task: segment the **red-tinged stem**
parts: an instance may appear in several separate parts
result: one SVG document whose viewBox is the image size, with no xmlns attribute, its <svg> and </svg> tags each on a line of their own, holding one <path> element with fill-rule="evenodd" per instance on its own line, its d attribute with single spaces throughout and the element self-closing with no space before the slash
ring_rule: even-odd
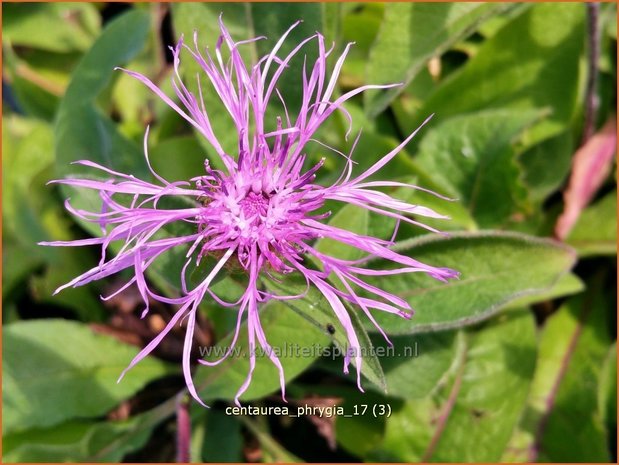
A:
<svg viewBox="0 0 619 465">
<path fill-rule="evenodd" d="M 177 450 L 176 463 L 190 463 L 191 422 L 189 411 L 189 399 L 185 396 L 184 396 L 178 400 L 176 409 L 177 429 Z"/>
<path fill-rule="evenodd" d="M 557 376 L 545 402 L 545 410 L 543 415 L 538 424 L 537 430 L 535 432 L 535 440 L 529 451 L 528 461 L 532 462 L 536 462 L 542 447 L 542 440 L 547 423 L 551 413 L 555 405 L 556 398 L 562 381 L 566 374 L 573 354 L 576 348 L 583 329 L 583 327 L 591 313 L 593 306 L 592 302 L 593 296 L 589 296 L 583 303 L 581 313 L 579 317 L 578 325 L 573 333 L 566 351 L 561 361 L 561 365 Z"/>
<path fill-rule="evenodd" d="M 463 347 L 462 355 L 456 376 L 448 398 L 438 419 L 435 431 L 422 457 L 421 462 L 428 462 L 433 454 L 440 439 L 449 417 L 455 405 L 461 386 L 464 370 L 465 371 L 467 347 Z"/>
</svg>

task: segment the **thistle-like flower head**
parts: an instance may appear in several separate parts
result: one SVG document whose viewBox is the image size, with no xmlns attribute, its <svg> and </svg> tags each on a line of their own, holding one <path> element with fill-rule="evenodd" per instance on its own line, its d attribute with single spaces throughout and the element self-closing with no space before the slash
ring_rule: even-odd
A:
<svg viewBox="0 0 619 465">
<path fill-rule="evenodd" d="M 313 138 L 320 125 L 337 110 L 350 118 L 342 104 L 366 89 L 379 89 L 393 86 L 366 85 L 336 97 L 333 92 L 351 43 L 345 49 L 328 77 L 327 59 L 334 49 L 326 50 L 323 36 L 318 33 L 302 41 L 286 56 L 277 55 L 295 23 L 278 41 L 271 52 L 249 68 L 242 59 L 239 48 L 262 37 L 235 43 L 220 18 L 221 34 L 212 57 L 208 50 L 201 54 L 195 35 L 193 48 L 180 41 L 173 49 L 174 65 L 173 85 L 179 105 L 142 74 L 123 70 L 143 83 L 203 135 L 219 158 L 216 169 L 207 159 L 204 172 L 191 180 L 171 183 L 151 169 L 155 182 L 147 182 L 88 161 L 76 162 L 104 172 L 110 180 L 71 178 L 55 182 L 99 191 L 103 208 L 96 212 L 74 209 L 67 200 L 66 208 L 76 216 L 102 225 L 102 237 L 75 241 L 44 243 L 57 246 L 101 245 L 103 255 L 98 265 L 60 288 L 80 286 L 132 267 L 135 276 L 113 295 L 136 284 L 146 304 L 143 316 L 147 315 L 149 298 L 179 307 L 167 326 L 139 353 L 122 374 L 148 355 L 174 326 L 187 322 L 182 366 L 189 392 L 202 404 L 191 377 L 190 357 L 198 304 L 205 298 L 212 298 L 223 306 L 239 308 L 236 329 L 226 356 L 216 361 L 198 360 L 205 365 L 217 365 L 230 354 L 239 337 L 243 320 L 247 321 L 250 369 L 236 396 L 236 402 L 249 386 L 255 365 L 256 349 L 259 345 L 279 370 L 282 396 L 285 392 L 284 370 L 260 324 L 260 306 L 268 300 L 301 297 L 277 295 L 265 289 L 260 282 L 279 274 L 297 273 L 322 293 L 346 331 L 348 346 L 344 361 L 344 372 L 354 358 L 360 390 L 361 348 L 344 301 L 363 312 L 382 333 L 370 310 L 389 312 L 409 319 L 412 312 L 407 302 L 366 282 L 362 277 L 421 272 L 443 281 L 458 276 L 454 270 L 426 265 L 391 249 L 392 241 L 365 236 L 326 224 L 325 202 L 332 201 L 353 205 L 390 218 L 434 230 L 410 217 L 445 218 L 432 210 L 391 197 L 384 190 L 399 188 L 421 189 L 400 182 L 369 180 L 413 138 L 415 132 L 364 172 L 354 177 L 352 156 L 337 152 L 345 158 L 345 167 L 339 179 L 328 187 L 315 182 L 325 159 L 310 164 L 304 153 L 309 142 L 323 144 Z M 201 79 L 210 81 L 234 123 L 238 136 L 238 153 L 226 153 L 214 133 L 201 92 L 189 92 L 179 75 L 180 53 L 185 48 L 201 67 Z M 145 278 L 145 270 L 161 255 L 181 246 L 186 250 L 186 262 L 180 277 L 182 291 L 179 297 L 162 296 L 152 289 Z M 318 49 L 318 59 L 299 76 L 303 92 L 298 116 L 291 118 L 276 84 L 294 56 L 313 41 Z M 323 254 L 313 246 L 319 238 L 328 238 L 358 249 L 368 258 L 380 258 L 396 264 L 386 271 L 363 268 L 364 260 L 343 260 Z M 247 276 L 247 287 L 238 302 L 226 302 L 212 291 L 212 283 L 226 263 L 234 263 Z M 162 238 L 158 233 L 175 222 L 192 223 L 192 234 Z M 191 287 L 186 276 L 195 266 L 205 266 L 204 256 L 213 264 L 199 283 Z M 267 122 L 267 106 L 275 97 L 283 104 L 284 115 Z M 183 197 L 189 200 L 186 208 L 163 208 L 161 200 L 167 197 Z M 113 242 L 121 245 L 113 259 L 106 252 Z M 121 202 L 119 195 L 132 197 L 131 202 Z M 147 128 L 144 145 L 147 162 Z M 320 269 L 310 264 L 319 261 Z M 274 130 L 264 128 L 273 124 Z"/>
</svg>

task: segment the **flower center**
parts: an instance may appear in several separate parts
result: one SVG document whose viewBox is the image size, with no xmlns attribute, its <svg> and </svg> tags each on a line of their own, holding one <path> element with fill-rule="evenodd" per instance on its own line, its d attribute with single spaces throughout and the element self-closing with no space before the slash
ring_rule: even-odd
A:
<svg viewBox="0 0 619 465">
<path fill-rule="evenodd" d="M 269 205 L 269 199 L 262 193 L 257 193 L 250 191 L 244 199 L 239 202 L 240 207 L 246 219 L 262 216 L 264 217 L 267 213 Z"/>
</svg>

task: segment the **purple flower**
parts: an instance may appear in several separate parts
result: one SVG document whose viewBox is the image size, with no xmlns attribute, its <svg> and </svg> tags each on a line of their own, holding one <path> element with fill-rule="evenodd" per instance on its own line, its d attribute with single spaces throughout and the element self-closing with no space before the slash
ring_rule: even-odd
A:
<svg viewBox="0 0 619 465">
<path fill-rule="evenodd" d="M 281 395 L 285 397 L 285 379 L 282 365 L 269 344 L 260 322 L 260 304 L 272 299 L 288 299 L 302 296 L 281 296 L 265 291 L 260 282 L 283 274 L 297 273 L 323 294 L 346 331 L 348 346 L 344 362 L 345 373 L 353 358 L 357 369 L 357 382 L 360 390 L 361 348 L 343 301 L 359 307 L 384 335 L 370 311 L 377 310 L 409 318 L 412 312 L 406 301 L 365 282 L 363 277 L 422 272 L 442 281 L 458 276 L 456 271 L 424 264 L 390 249 L 394 242 L 357 234 L 322 222 L 330 213 L 319 213 L 327 200 L 351 204 L 391 218 L 435 230 L 412 219 L 409 215 L 445 218 L 428 208 L 398 200 L 378 189 L 400 187 L 415 189 L 419 187 L 392 181 L 373 181 L 368 179 L 383 167 L 410 141 L 417 131 L 360 175 L 353 177 L 351 156 L 343 155 L 347 161 L 340 177 L 331 187 L 314 184 L 316 174 L 323 165 L 324 159 L 307 169 L 304 149 L 324 121 L 338 109 L 350 119 L 342 104 L 364 90 L 387 88 L 394 86 L 366 85 L 337 97 L 333 93 L 345 58 L 352 44 L 348 45 L 337 61 L 332 74 L 327 77 L 327 58 L 334 49 L 326 50 L 323 36 L 317 33 L 303 41 L 286 56 L 278 57 L 277 53 L 295 24 L 280 39 L 271 52 L 249 68 L 245 65 L 238 50 L 241 45 L 263 38 L 234 42 L 220 18 L 221 35 L 216 46 L 214 59 L 208 52 L 201 54 L 194 34 L 194 48 L 184 45 L 182 38 L 173 50 L 175 74 L 172 81 L 180 107 L 142 74 L 123 70 L 143 83 L 203 135 L 220 158 L 224 169 L 215 169 L 205 160 L 205 173 L 187 182 L 169 182 L 150 168 L 156 182 L 147 182 L 88 161 L 75 162 L 96 169 L 110 176 L 108 181 L 79 178 L 58 180 L 53 182 L 97 191 L 102 201 L 102 211 L 94 212 L 75 209 L 67 200 L 66 208 L 77 217 L 100 224 L 103 237 L 63 242 L 43 243 L 55 246 L 101 245 L 103 255 L 98 265 L 60 288 L 80 286 L 133 267 L 134 276 L 115 295 L 135 283 L 146 305 L 142 318 L 147 314 L 149 299 L 180 306 L 167 326 L 133 359 L 122 375 L 150 353 L 174 326 L 185 321 L 186 333 L 182 362 L 187 387 L 194 398 L 202 403 L 192 382 L 190 356 L 198 305 L 208 295 L 224 307 L 239 307 L 236 328 L 228 354 L 215 362 L 199 360 L 204 365 L 216 365 L 227 357 L 238 339 L 243 318 L 247 321 L 250 362 L 249 374 L 235 396 L 236 403 L 249 386 L 255 366 L 255 352 L 258 344 L 280 371 Z M 196 96 L 185 87 L 179 76 L 180 54 L 183 48 L 188 50 L 220 97 L 238 132 L 238 152 L 232 155 L 225 152 L 213 131 L 201 94 Z M 267 132 L 266 109 L 273 98 L 285 103 L 276 86 L 291 59 L 310 41 L 316 41 L 319 56 L 308 74 L 306 66 L 303 73 L 303 93 L 300 111 L 293 121 L 285 110 L 285 121 L 277 117 L 275 130 Z M 181 297 L 171 298 L 156 294 L 145 278 L 145 271 L 156 258 L 176 247 L 186 247 L 186 262 L 181 274 Z M 348 261 L 324 255 L 313 246 L 319 238 L 329 238 L 362 251 L 366 257 L 376 257 L 393 262 L 397 267 L 387 270 L 373 270 L 362 267 L 364 260 Z M 247 287 L 238 302 L 226 302 L 211 290 L 211 284 L 226 264 L 235 262 L 248 277 Z M 207 256 L 216 263 L 204 279 L 193 287 L 187 284 L 187 274 Z M 161 238 L 161 230 L 176 221 L 193 224 L 193 232 L 189 235 Z M 165 197 L 183 197 L 189 200 L 186 208 L 168 209 L 159 206 Z M 118 241 L 122 246 L 113 258 L 108 256 L 107 248 Z M 310 256 L 322 264 L 322 270 L 312 266 Z M 230 57 L 224 60 L 221 52 L 225 44 Z M 144 141 L 145 156 L 148 163 L 147 130 Z"/>
</svg>

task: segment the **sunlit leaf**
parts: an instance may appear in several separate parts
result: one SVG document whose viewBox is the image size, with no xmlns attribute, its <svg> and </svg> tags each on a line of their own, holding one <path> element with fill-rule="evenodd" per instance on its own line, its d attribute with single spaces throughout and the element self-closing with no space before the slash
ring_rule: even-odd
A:
<svg viewBox="0 0 619 465">
<path fill-rule="evenodd" d="M 473 324 L 494 314 L 503 307 L 520 298 L 546 292 L 574 265 L 575 254 L 572 249 L 554 241 L 514 233 L 482 232 L 478 233 L 454 233 L 447 237 L 429 236 L 399 244 L 397 250 L 427 264 L 456 269 L 461 273 L 460 278 L 446 283 L 439 282 L 421 273 L 390 276 L 388 280 L 383 277 L 379 282 L 374 279 L 367 280 L 372 283 L 379 284 L 383 289 L 406 299 L 416 312 L 411 321 L 380 313 L 375 316 L 389 334 L 403 334 L 439 330 Z M 372 267 L 379 268 L 390 266 L 377 261 Z"/>
<path fill-rule="evenodd" d="M 29 428 L 51 426 L 72 418 L 88 418 L 104 414 L 123 400 L 131 396 L 150 381 L 170 372 L 164 363 L 152 358 L 145 359 L 128 374 L 121 383 L 116 383 L 118 376 L 138 352 L 137 348 L 122 344 L 113 338 L 95 333 L 83 324 L 66 320 L 42 319 L 14 323 L 3 328 L 5 347 L 3 358 L 4 373 L 3 382 L 3 433 L 22 431 Z"/>
<path fill-rule="evenodd" d="M 108 86 L 113 74 L 121 71 L 114 71 L 114 67 L 123 65 L 137 54 L 144 47 L 149 28 L 149 18 L 145 11 L 134 10 L 119 17 L 109 24 L 73 72 L 72 78 L 59 108 L 55 127 L 56 143 L 56 168 L 58 173 L 85 172 L 74 166 L 69 166 L 71 162 L 84 159 L 99 163 L 107 167 L 138 176 L 146 174 L 146 166 L 141 148 L 122 136 L 110 118 L 96 108 L 95 101 L 99 94 Z"/>
<path fill-rule="evenodd" d="M 517 111 L 550 108 L 552 113 L 536 126 L 529 136 L 529 142 L 538 141 L 561 132 L 574 114 L 577 96 L 577 85 L 579 81 L 579 58 L 584 46 L 583 32 L 585 11 L 581 4 L 536 4 L 512 20 L 482 45 L 478 53 L 450 77 L 429 96 L 415 116 L 400 122 L 404 132 L 411 132 L 425 116 L 434 112 L 442 118 L 483 109 L 508 107 Z"/>
<path fill-rule="evenodd" d="M 500 317 L 479 330 L 468 333 L 458 351 L 458 362 L 450 379 L 434 397 L 409 401 L 393 412 L 387 422 L 384 442 L 368 456 L 372 460 L 417 462 L 491 462 L 499 459 L 521 414 L 535 366 L 535 329 L 532 315 L 524 310 Z"/>
<path fill-rule="evenodd" d="M 474 32 L 476 26 L 485 19 L 509 9 L 512 5 L 496 3 L 442 3 L 438 4 L 424 3 L 393 3 L 385 5 L 384 16 L 378 36 L 372 47 L 367 64 L 367 82 L 375 84 L 402 83 L 402 87 L 387 90 L 381 93 L 375 92 L 365 94 L 366 108 L 371 115 L 375 115 L 386 108 L 389 104 L 421 70 L 430 58 L 440 55 L 456 42 Z"/>
</svg>

